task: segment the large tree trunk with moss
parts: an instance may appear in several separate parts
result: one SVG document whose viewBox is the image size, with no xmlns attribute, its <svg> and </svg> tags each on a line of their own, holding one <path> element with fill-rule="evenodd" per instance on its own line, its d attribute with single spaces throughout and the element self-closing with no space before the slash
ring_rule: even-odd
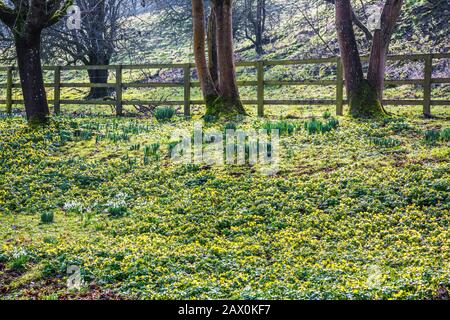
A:
<svg viewBox="0 0 450 320">
<path fill-rule="evenodd" d="M 206 114 L 215 114 L 219 98 L 219 94 L 217 91 L 213 81 L 207 64 L 205 48 L 205 22 L 204 5 L 203 0 L 192 0 L 193 20 L 193 43 L 195 60 L 199 79 L 206 106 Z"/>
<path fill-rule="evenodd" d="M 17 59 L 19 72 L 26 113 L 28 121 L 32 124 L 46 123 L 49 115 L 49 109 L 44 84 L 42 72 L 40 49 L 40 43 L 41 35 L 39 31 L 35 34 L 31 34 L 26 37 L 22 37 L 16 36 L 15 43 L 16 41 Z"/>
<path fill-rule="evenodd" d="M 345 80 L 351 115 L 357 117 L 377 117 L 385 114 L 377 95 L 376 88 L 364 78 L 361 61 L 353 28 L 352 19 L 352 10 L 350 0 L 336 0 L 336 26 L 341 57 L 344 69 Z"/>
<path fill-rule="evenodd" d="M 217 31 L 216 29 L 217 41 L 219 75 L 219 88 L 223 103 L 223 109 L 218 113 L 231 114 L 245 114 L 245 110 L 241 102 L 236 78 L 234 53 L 233 44 L 232 9 L 232 0 L 211 0 L 215 8 Z"/>
</svg>

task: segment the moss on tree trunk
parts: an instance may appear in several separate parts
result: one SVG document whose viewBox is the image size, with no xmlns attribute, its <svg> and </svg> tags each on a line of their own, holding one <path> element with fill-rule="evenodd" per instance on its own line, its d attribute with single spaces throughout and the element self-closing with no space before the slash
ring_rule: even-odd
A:
<svg viewBox="0 0 450 320">
<path fill-rule="evenodd" d="M 226 98 L 222 96 L 216 96 L 212 95 L 207 97 L 206 98 L 206 111 L 205 115 L 212 116 L 216 118 L 223 117 L 228 118 L 226 117 L 231 117 L 239 115 L 246 115 L 246 112 L 241 102 Z"/>
<path fill-rule="evenodd" d="M 371 86 L 367 80 L 363 80 L 359 88 L 351 95 L 349 99 L 350 113 L 353 117 L 360 118 L 373 118 L 382 117 L 386 115 L 382 103 L 378 100 L 377 90 Z"/>
</svg>

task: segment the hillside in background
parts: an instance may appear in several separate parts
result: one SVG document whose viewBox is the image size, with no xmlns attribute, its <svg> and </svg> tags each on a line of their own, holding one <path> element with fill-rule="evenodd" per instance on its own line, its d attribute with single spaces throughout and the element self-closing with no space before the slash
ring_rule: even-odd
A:
<svg viewBox="0 0 450 320">
<path fill-rule="evenodd" d="M 301 1 L 277 0 L 278 10 L 273 22 L 269 16 L 267 31 L 268 43 L 264 45 L 264 54 L 260 57 L 254 49 L 251 42 L 238 33 L 235 38 L 236 55 L 237 60 L 278 59 L 297 59 L 336 56 L 339 52 L 334 23 L 334 6 L 322 1 Z M 153 9 L 142 13 L 127 20 L 128 36 L 114 60 L 121 63 L 159 63 L 194 62 L 191 35 L 191 18 L 185 17 L 176 22 L 167 18 L 165 14 Z M 406 0 L 401 19 L 390 48 L 390 54 L 442 52 L 448 52 L 450 34 L 448 5 L 446 0 L 424 1 Z M 387 66 L 387 78 L 421 78 L 423 66 L 419 63 L 397 62 Z M 356 13 L 361 22 L 366 25 L 368 18 L 368 5 L 376 1 L 364 1 L 364 8 L 359 1 L 354 3 Z M 448 60 L 442 60 L 434 66 L 435 77 L 449 77 Z M 368 54 L 370 47 L 362 31 L 356 27 L 361 54 Z M 330 76 L 333 70 L 314 65 L 310 73 Z"/>
<path fill-rule="evenodd" d="M 271 24 L 267 31 L 270 42 L 264 46 L 265 52 L 264 57 L 268 59 L 284 59 L 318 57 L 334 55 L 339 53 L 336 37 L 334 22 L 334 7 L 324 1 L 315 1 L 315 5 L 307 5 L 306 10 L 301 3 L 306 1 L 277 0 L 280 10 L 276 23 Z M 156 60 L 163 62 L 185 61 L 188 56 L 193 61 L 191 35 L 190 30 L 191 20 L 186 18 L 184 22 L 168 25 L 169 22 L 158 11 L 149 11 L 129 19 L 129 35 L 127 43 L 129 50 L 120 52 L 116 59 L 121 61 L 131 59 L 142 61 Z M 390 51 L 394 53 L 411 53 L 448 52 L 450 34 L 449 23 L 450 17 L 447 1 L 443 0 L 427 1 L 415 1 L 409 0 L 405 3 L 400 23 L 394 36 Z M 249 41 L 236 36 L 235 42 L 238 60 L 246 60 L 259 58 Z M 366 54 L 370 48 L 361 31 L 355 26 L 363 54 Z M 363 23 L 367 25 L 367 9 L 356 6 L 357 15 Z"/>
</svg>

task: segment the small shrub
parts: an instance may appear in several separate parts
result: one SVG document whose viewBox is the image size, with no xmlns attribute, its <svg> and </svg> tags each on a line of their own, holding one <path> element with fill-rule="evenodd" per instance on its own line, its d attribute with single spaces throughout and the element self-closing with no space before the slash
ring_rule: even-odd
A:
<svg viewBox="0 0 450 320">
<path fill-rule="evenodd" d="M 327 111 L 327 113 L 326 111 L 323 115 L 323 118 L 327 120 L 331 118 L 331 113 Z"/>
<path fill-rule="evenodd" d="M 276 122 L 267 122 L 261 127 L 269 131 L 274 130 L 279 130 L 280 135 L 285 134 L 286 134 L 290 135 L 294 133 L 296 129 L 296 125 L 286 121 L 280 121 Z"/>
<path fill-rule="evenodd" d="M 404 131 L 408 131 L 408 130 L 412 129 L 410 125 L 408 123 L 400 122 L 394 122 L 389 125 L 389 129 L 397 133 Z"/>
<path fill-rule="evenodd" d="M 52 236 L 45 236 L 43 239 L 44 243 L 51 244 L 56 244 L 58 243 L 58 239 Z"/>
<path fill-rule="evenodd" d="M 8 266 L 11 269 L 17 271 L 21 271 L 25 269 L 25 265 L 30 261 L 30 255 L 23 249 L 17 249 L 15 248 L 9 261 Z"/>
<path fill-rule="evenodd" d="M 107 211 L 111 217 L 121 217 L 127 214 L 127 204 L 125 200 L 127 196 L 125 195 L 127 194 L 120 193 L 107 202 Z"/>
<path fill-rule="evenodd" d="M 126 206 L 111 206 L 113 207 L 109 207 L 108 210 L 109 215 L 113 217 L 120 217 L 124 216 L 127 212 L 127 210 Z"/>
<path fill-rule="evenodd" d="M 116 143 L 120 141 L 129 141 L 130 139 L 129 135 L 127 133 L 123 132 L 124 133 L 109 133 L 108 135 L 108 139 L 113 142 Z"/>
<path fill-rule="evenodd" d="M 97 144 L 102 141 L 105 137 L 103 134 L 97 134 L 96 137 L 96 144 Z"/>
<path fill-rule="evenodd" d="M 215 179 L 215 177 L 211 175 L 207 174 L 199 176 L 192 178 L 185 182 L 185 186 L 188 187 L 202 186 L 203 185 L 209 181 Z"/>
<path fill-rule="evenodd" d="M 147 157 L 151 156 L 152 155 L 156 155 L 160 148 L 160 144 L 158 143 L 153 143 L 153 144 L 145 146 L 144 149 L 144 156 Z"/>
<path fill-rule="evenodd" d="M 307 131 L 310 135 L 313 134 L 319 133 L 320 131 L 321 126 L 321 122 L 316 120 L 317 119 L 313 118 L 309 121 L 305 122 L 304 126 Z"/>
<path fill-rule="evenodd" d="M 446 128 L 441 131 L 440 137 L 442 141 L 450 141 L 450 128 Z"/>
<path fill-rule="evenodd" d="M 174 108 L 166 106 L 167 107 L 160 107 L 156 109 L 155 114 L 155 118 L 160 122 L 170 120 L 174 116 L 175 112 Z"/>
<path fill-rule="evenodd" d="M 322 133 L 328 132 L 332 130 L 336 129 L 339 124 L 339 121 L 337 119 L 331 118 L 326 124 L 322 125 L 321 130 Z"/>
<path fill-rule="evenodd" d="M 388 148 L 392 148 L 397 147 L 401 145 L 401 141 L 391 138 L 380 138 L 376 137 L 371 139 L 372 144 L 373 144 L 380 147 Z"/>
<path fill-rule="evenodd" d="M 434 129 L 430 130 L 427 130 L 425 133 L 425 141 L 429 143 L 436 143 L 439 139 L 441 135 L 441 134 L 440 130 Z"/>
<path fill-rule="evenodd" d="M 334 118 L 330 118 L 326 123 L 323 123 L 314 118 L 313 118 L 309 121 L 305 122 L 304 126 L 307 131 L 310 135 L 318 133 L 324 133 L 329 132 L 337 128 L 339 124 L 338 120 Z"/>
<path fill-rule="evenodd" d="M 29 259 L 30 258 L 26 255 L 22 255 L 20 256 L 12 259 L 9 263 L 9 268 L 13 270 L 18 271 L 25 269 L 25 265 L 28 263 Z"/>
<path fill-rule="evenodd" d="M 43 212 L 41 215 L 41 223 L 44 224 L 48 224 L 53 223 L 54 219 L 54 215 L 53 212 Z"/>
<path fill-rule="evenodd" d="M 74 132 L 74 136 L 76 140 L 80 141 L 81 140 L 90 140 L 93 136 L 93 135 L 92 131 L 88 130 L 85 130 L 77 129 Z"/>
</svg>

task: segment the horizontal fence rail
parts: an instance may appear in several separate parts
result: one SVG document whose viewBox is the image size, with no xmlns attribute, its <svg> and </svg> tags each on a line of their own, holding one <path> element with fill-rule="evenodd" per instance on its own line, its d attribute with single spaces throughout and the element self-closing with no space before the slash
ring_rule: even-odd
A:
<svg viewBox="0 0 450 320">
<path fill-rule="evenodd" d="M 62 104 L 71 105 L 75 104 L 84 105 L 115 105 L 117 115 L 122 115 L 124 105 L 177 105 L 184 106 L 184 116 L 190 116 L 191 110 L 191 105 L 203 105 L 204 101 L 191 99 L 191 88 L 200 88 L 200 82 L 191 80 L 191 69 L 195 68 L 195 64 L 189 63 L 177 64 L 148 64 L 126 65 L 78 66 L 44 66 L 43 71 L 54 71 L 54 82 L 46 83 L 45 87 L 54 89 L 53 99 L 49 99 L 49 103 L 54 104 L 54 113 L 60 113 Z M 235 63 L 237 67 L 256 67 L 256 81 L 238 81 L 238 86 L 242 87 L 247 86 L 257 87 L 257 96 L 255 100 L 242 100 L 243 104 L 257 106 L 258 116 L 264 116 L 264 105 L 336 105 L 336 115 L 343 115 L 343 106 L 349 103 L 344 98 L 344 88 L 345 82 L 342 64 L 339 56 L 329 58 L 268 61 L 244 61 Z M 431 106 L 435 105 L 450 106 L 450 100 L 432 100 L 431 94 L 432 84 L 450 84 L 450 78 L 432 78 L 433 59 L 450 59 L 450 54 L 444 53 L 442 54 L 425 54 L 391 55 L 387 57 L 387 61 L 424 61 L 424 79 L 396 80 L 386 80 L 385 85 L 423 85 L 423 99 L 403 100 L 383 100 L 384 105 L 422 105 L 424 115 L 431 116 Z M 284 80 L 265 80 L 265 67 L 303 65 L 310 64 L 336 64 L 336 80 L 298 80 L 294 81 Z M 336 86 L 336 98 L 332 100 L 324 99 L 294 100 L 265 100 L 265 86 L 303 86 L 305 85 L 324 86 Z M 183 69 L 183 82 L 163 82 L 123 83 L 123 70 L 141 70 L 143 69 Z M 123 91 L 129 88 L 184 88 L 184 101 L 165 101 L 123 100 Z M 115 72 L 116 78 L 115 83 L 61 83 L 61 71 L 110 70 Z M 115 98 L 94 100 L 69 100 L 61 99 L 61 88 L 109 88 L 114 89 L 116 93 Z M 0 72 L 6 72 L 6 83 L 0 83 L 0 89 L 6 89 L 6 99 L 0 99 L 0 104 L 6 105 L 6 112 L 11 113 L 13 104 L 23 104 L 23 100 L 13 100 L 13 88 L 20 88 L 20 83 L 13 83 L 13 71 L 18 69 L 14 67 L 0 67 Z M 368 57 L 364 56 L 361 61 L 368 61 Z"/>
</svg>

